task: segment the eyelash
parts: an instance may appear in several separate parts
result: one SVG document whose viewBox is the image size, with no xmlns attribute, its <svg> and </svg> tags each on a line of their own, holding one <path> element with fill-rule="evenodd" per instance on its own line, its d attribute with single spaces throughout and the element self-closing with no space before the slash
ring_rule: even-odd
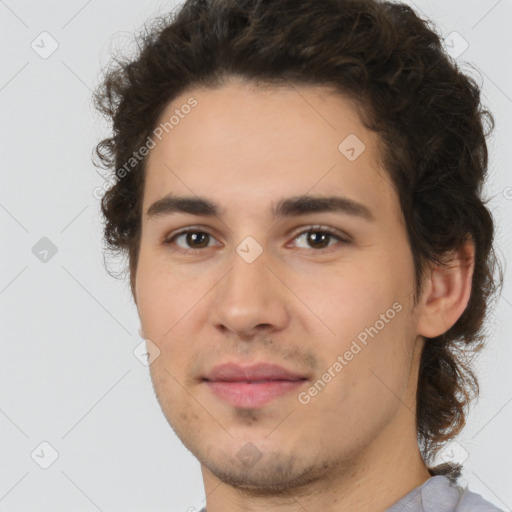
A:
<svg viewBox="0 0 512 512">
<path fill-rule="evenodd" d="M 335 231 L 327 227 L 318 225 L 316 226 L 311 226 L 295 235 L 293 239 L 295 240 L 299 237 L 309 233 L 317 233 L 326 234 L 337 239 L 343 245 L 347 245 L 351 243 L 351 241 L 343 238 Z M 204 234 L 214 238 L 211 234 L 198 228 L 191 227 L 178 232 L 163 241 L 163 245 L 170 245 L 174 244 L 175 239 L 181 236 L 189 233 Z M 334 244 L 320 249 L 316 249 L 312 248 L 311 250 L 317 253 L 328 253 L 338 249 L 338 244 Z M 184 254 L 196 253 L 201 250 L 211 248 L 206 246 L 205 248 L 193 249 L 182 249 L 184 248 L 173 249 L 178 252 Z"/>
</svg>

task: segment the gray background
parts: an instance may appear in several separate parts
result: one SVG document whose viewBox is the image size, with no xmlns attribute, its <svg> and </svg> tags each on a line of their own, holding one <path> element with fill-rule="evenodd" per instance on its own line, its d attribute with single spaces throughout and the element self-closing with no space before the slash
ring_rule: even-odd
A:
<svg viewBox="0 0 512 512">
<path fill-rule="evenodd" d="M 2 242 L 0 273 L 1 336 L 0 383 L 0 511 L 185 511 L 205 504 L 199 464 L 181 444 L 162 415 L 154 396 L 147 368 L 132 353 L 140 342 L 138 317 L 127 284 L 111 278 L 103 268 L 99 203 L 91 192 L 103 182 L 90 160 L 92 148 L 108 132 L 90 104 L 91 93 L 113 48 L 131 48 L 130 36 L 148 18 L 171 9 L 177 2 L 98 0 L 44 1 L 0 0 L 0 74 L 1 156 L 0 221 Z M 484 101 L 495 114 L 497 126 L 489 145 L 491 177 L 486 193 L 498 226 L 499 257 L 505 262 L 511 256 L 512 178 L 510 171 L 512 122 L 512 73 L 510 68 L 512 1 L 416 0 L 414 5 L 435 22 L 453 51 L 462 51 L 464 42 L 452 32 L 457 31 L 470 46 L 457 60 L 473 63 L 484 84 Z M 490 321 L 488 346 L 477 361 L 482 397 L 473 407 L 464 432 L 444 456 L 466 459 L 464 477 L 470 488 L 505 510 L 512 508 L 511 466 L 512 384 L 509 371 L 512 364 L 512 297 L 510 272 L 506 271 L 503 294 Z M 59 43 L 56 51 L 45 59 L 30 46 L 38 44 L 40 52 L 51 50 L 52 39 Z M 52 448 L 40 444 L 47 441 L 59 456 L 46 470 L 39 466 L 51 463 Z M 50 241 L 58 252 L 44 255 Z"/>
</svg>

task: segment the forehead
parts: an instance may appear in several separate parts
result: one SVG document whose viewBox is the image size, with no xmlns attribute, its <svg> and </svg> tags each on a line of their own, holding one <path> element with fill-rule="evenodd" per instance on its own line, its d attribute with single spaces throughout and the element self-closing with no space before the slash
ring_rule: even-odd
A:
<svg viewBox="0 0 512 512">
<path fill-rule="evenodd" d="M 183 195 L 216 196 L 218 204 L 242 198 L 247 206 L 276 201 L 284 196 L 303 195 L 313 190 L 318 194 L 337 192 L 354 200 L 363 198 L 377 203 L 393 193 L 387 173 L 381 168 L 378 135 L 364 128 L 353 101 L 323 86 L 258 87 L 252 84 L 232 82 L 215 89 L 192 89 L 183 93 L 167 105 L 159 119 L 160 137 L 154 138 L 156 145 L 148 155 L 144 203 L 144 211 L 155 201 L 170 192 Z"/>
</svg>

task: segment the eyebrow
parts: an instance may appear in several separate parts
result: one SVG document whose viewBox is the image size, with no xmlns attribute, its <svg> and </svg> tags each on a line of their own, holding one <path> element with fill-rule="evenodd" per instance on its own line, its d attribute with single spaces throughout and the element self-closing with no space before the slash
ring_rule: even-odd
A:
<svg viewBox="0 0 512 512">
<path fill-rule="evenodd" d="M 308 214 L 313 213 L 330 212 L 341 213 L 358 217 L 372 222 L 376 218 L 367 206 L 348 198 L 337 196 L 321 196 L 301 195 L 280 200 L 272 209 L 272 215 L 274 219 Z M 148 219 L 179 213 L 185 213 L 198 216 L 223 217 L 224 210 L 217 204 L 203 197 L 195 196 L 178 196 L 169 194 L 151 204 L 146 213 Z"/>
</svg>

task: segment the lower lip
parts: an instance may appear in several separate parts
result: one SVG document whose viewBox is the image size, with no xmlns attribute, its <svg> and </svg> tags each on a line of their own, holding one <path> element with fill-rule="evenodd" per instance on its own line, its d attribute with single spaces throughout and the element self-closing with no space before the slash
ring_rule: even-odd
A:
<svg viewBox="0 0 512 512">
<path fill-rule="evenodd" d="M 260 407 L 279 397 L 291 392 L 302 386 L 305 380 L 295 380 L 291 381 L 281 380 L 257 383 L 217 381 L 205 381 L 214 394 L 227 402 L 237 407 L 252 408 Z"/>
</svg>

